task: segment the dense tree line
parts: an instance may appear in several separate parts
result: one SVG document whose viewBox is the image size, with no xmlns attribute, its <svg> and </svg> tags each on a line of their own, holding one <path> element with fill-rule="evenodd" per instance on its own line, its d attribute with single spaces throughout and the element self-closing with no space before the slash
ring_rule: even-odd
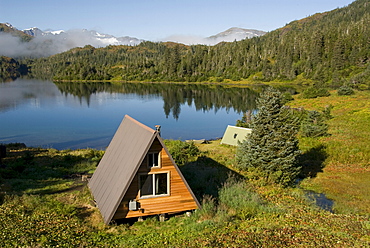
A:
<svg viewBox="0 0 370 248">
<path fill-rule="evenodd" d="M 260 81 L 283 80 L 301 80 L 309 79 L 319 83 L 328 82 L 338 86 L 348 82 L 354 85 L 364 85 L 368 88 L 370 76 L 370 51 L 369 47 L 370 35 L 370 0 L 357 0 L 348 6 L 328 12 L 314 15 L 288 24 L 284 27 L 271 32 L 263 36 L 237 42 L 221 43 L 214 46 L 198 45 L 187 46 L 174 43 L 164 43 L 144 42 L 136 46 L 110 46 L 103 48 L 95 48 L 91 46 L 73 49 L 64 53 L 45 58 L 26 61 L 33 77 L 47 77 L 59 80 L 112 80 L 135 81 L 175 81 L 192 82 L 201 81 L 220 82 L 226 79 L 234 80 L 249 79 Z"/>
<path fill-rule="evenodd" d="M 1 81 L 5 81 L 8 79 L 14 79 L 20 76 L 22 72 L 22 65 L 19 64 L 19 62 L 11 58 L 3 56 L 0 56 L 0 79 Z"/>
</svg>

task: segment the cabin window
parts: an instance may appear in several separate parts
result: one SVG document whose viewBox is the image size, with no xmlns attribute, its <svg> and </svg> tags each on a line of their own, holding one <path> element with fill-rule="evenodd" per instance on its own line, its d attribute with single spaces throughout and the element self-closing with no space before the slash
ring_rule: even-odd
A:
<svg viewBox="0 0 370 248">
<path fill-rule="evenodd" d="M 139 175 L 140 193 L 140 197 L 147 197 L 160 196 L 169 195 L 169 173 L 167 172 L 165 173 L 147 174 L 143 174 Z"/>
<path fill-rule="evenodd" d="M 150 152 L 149 154 L 148 152 L 148 157 L 147 162 L 148 160 L 148 166 L 149 168 L 156 167 L 160 167 L 160 153 L 158 152 Z"/>
</svg>

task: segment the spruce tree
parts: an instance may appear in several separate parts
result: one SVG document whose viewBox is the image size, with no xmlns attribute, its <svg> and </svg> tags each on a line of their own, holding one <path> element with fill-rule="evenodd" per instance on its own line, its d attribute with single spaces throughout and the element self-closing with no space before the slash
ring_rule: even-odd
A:
<svg viewBox="0 0 370 248">
<path fill-rule="evenodd" d="M 282 103 L 283 99 L 282 94 L 276 89 L 269 86 L 261 95 L 257 102 L 257 107 L 258 111 L 252 120 L 251 124 L 252 132 L 243 143 L 240 144 L 237 150 L 237 164 L 240 169 L 252 172 L 259 177 L 263 177 L 269 182 L 279 183 L 285 186 L 292 184 L 299 173 L 301 168 L 298 163 L 298 157 L 300 153 L 297 136 L 298 126 L 294 121 L 289 111 L 285 109 Z"/>
<path fill-rule="evenodd" d="M 328 132 L 328 124 L 326 123 L 327 119 L 324 113 L 321 113 L 317 111 L 313 110 L 314 111 L 308 111 L 307 117 L 302 121 L 301 126 L 301 135 L 304 137 L 319 137 L 326 136 L 328 135 L 327 130 Z"/>
</svg>

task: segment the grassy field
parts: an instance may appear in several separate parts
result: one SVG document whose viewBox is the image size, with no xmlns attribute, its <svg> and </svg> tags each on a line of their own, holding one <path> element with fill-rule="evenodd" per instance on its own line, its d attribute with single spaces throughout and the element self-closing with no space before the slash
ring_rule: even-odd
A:
<svg viewBox="0 0 370 248">
<path fill-rule="evenodd" d="M 235 156 L 235 147 L 220 145 L 218 141 L 197 145 L 200 151 L 197 155 L 188 158 L 180 168 L 192 189 L 202 204 L 202 209 L 195 211 L 191 218 L 184 215 L 170 216 L 166 222 L 159 222 L 156 216 L 148 218 L 143 222 L 104 224 L 82 176 L 92 174 L 103 153 L 92 149 L 59 151 L 54 149 L 28 148 L 20 146 L 8 147 L 8 156 L 2 160 L 0 168 L 0 247 L 201 247 L 370 247 L 370 211 L 369 207 L 370 155 L 369 133 L 370 119 L 370 93 L 357 91 L 355 96 L 336 96 L 334 91 L 331 96 L 313 99 L 296 99 L 289 105 L 311 109 L 322 110 L 330 103 L 333 107 L 329 131 L 331 136 L 320 138 L 300 138 L 300 145 L 303 153 L 313 161 L 318 161 L 317 171 L 302 181 L 300 187 L 284 188 L 249 179 L 234 168 Z M 326 193 L 329 198 L 334 200 L 334 213 L 320 209 L 311 198 L 306 195 L 304 188 Z"/>
<path fill-rule="evenodd" d="M 309 110 L 323 110 L 328 104 L 333 106 L 332 113 L 333 117 L 329 122 L 329 130 L 330 136 L 322 138 L 318 140 L 301 139 L 301 145 L 303 150 L 315 146 L 323 146 L 327 155 L 322 173 L 318 173 L 316 177 L 304 180 L 302 184 L 303 187 L 322 192 L 335 201 L 335 211 L 342 213 L 357 213 L 370 214 L 370 105 L 370 95 L 368 91 L 357 91 L 355 95 L 349 96 L 337 96 L 333 91 L 330 97 L 324 97 L 313 99 L 296 99 L 291 105 L 297 107 L 303 107 Z"/>
</svg>

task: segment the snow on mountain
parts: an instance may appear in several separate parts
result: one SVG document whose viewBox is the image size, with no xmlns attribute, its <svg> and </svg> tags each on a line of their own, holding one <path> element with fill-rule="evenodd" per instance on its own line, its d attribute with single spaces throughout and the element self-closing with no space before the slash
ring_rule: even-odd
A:
<svg viewBox="0 0 370 248">
<path fill-rule="evenodd" d="M 34 37 L 27 42 L 20 42 L 18 37 L 10 35 L 9 33 L 0 32 L 1 39 L 2 43 L 0 47 L 0 55 L 12 57 L 21 57 L 25 56 L 30 57 L 43 57 L 66 51 L 76 47 L 83 47 L 87 45 L 91 45 L 95 47 L 104 47 L 110 45 L 137 45 L 145 40 L 127 36 L 121 37 L 116 37 L 112 35 L 100 33 L 96 31 L 84 29 L 64 30 L 49 30 L 43 31 L 36 27 L 31 28 L 20 31 L 8 23 L 5 23 L 6 26 L 17 32 Z M 204 38 L 191 36 L 172 36 L 159 41 L 171 41 L 181 43 L 188 45 L 199 44 L 214 45 L 220 42 L 229 42 L 259 36 L 266 33 L 258 30 L 237 28 L 231 28 L 216 35 Z"/>
<path fill-rule="evenodd" d="M 118 38 L 111 35 L 100 33 L 93 30 L 79 29 L 65 31 L 63 30 L 49 30 L 43 31 L 35 27 L 20 31 L 9 24 L 5 26 L 14 31 L 25 35 L 32 36 L 32 39 L 27 39 L 27 42 L 21 42 L 19 36 L 13 35 L 9 32 L 0 32 L 0 55 L 17 58 L 20 57 L 45 57 L 66 51 L 76 47 L 82 47 L 89 45 L 96 47 L 104 47 L 110 45 L 136 45 L 143 41 L 139 39 L 127 36 Z"/>
<path fill-rule="evenodd" d="M 23 30 L 22 31 L 27 34 L 33 36 L 38 36 L 43 35 L 43 31 L 42 31 L 36 27 L 32 27 L 34 28 L 31 28 Z"/>
<path fill-rule="evenodd" d="M 91 45 L 99 47 L 103 47 L 109 45 L 134 45 L 138 44 L 143 41 L 139 39 L 131 37 L 125 36 L 127 37 L 121 37 L 117 38 L 112 35 L 99 33 L 93 30 L 81 29 L 70 30 L 68 31 L 61 30 L 51 31 L 53 30 L 42 31 L 37 28 L 29 28 L 31 29 L 21 30 L 24 32 L 35 37 L 42 36 L 53 39 L 60 37 L 61 38 L 69 40 L 77 36 L 80 38 L 83 37 L 83 40 L 88 43 L 83 45 Z"/>
<path fill-rule="evenodd" d="M 63 30 L 57 30 L 55 31 L 48 31 L 44 32 L 44 34 L 42 35 L 48 34 L 57 35 L 61 35 L 59 34 L 66 32 Z"/>
<path fill-rule="evenodd" d="M 247 39 L 264 35 L 266 32 L 258 30 L 252 29 L 246 29 L 234 27 L 213 36 L 208 37 L 209 40 L 213 40 L 221 42 L 222 41 L 231 42 L 235 40 L 239 41 L 240 40 Z"/>
<path fill-rule="evenodd" d="M 252 29 L 246 29 L 234 27 L 215 35 L 204 38 L 200 37 L 192 36 L 175 35 L 166 38 L 165 41 L 169 41 L 181 43 L 188 45 L 199 44 L 209 45 L 213 45 L 217 44 L 221 42 L 229 42 L 238 41 L 264 35 L 266 32 L 258 30 Z"/>
</svg>

